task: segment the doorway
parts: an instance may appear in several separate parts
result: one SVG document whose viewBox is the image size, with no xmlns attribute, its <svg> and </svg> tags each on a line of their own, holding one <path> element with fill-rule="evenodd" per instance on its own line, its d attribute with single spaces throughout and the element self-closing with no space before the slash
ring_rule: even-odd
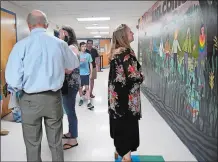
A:
<svg viewBox="0 0 218 162">
<path fill-rule="evenodd" d="M 1 8 L 1 93 L 3 100 L 3 104 L 2 108 L 1 117 L 2 117 L 10 113 L 11 112 L 8 108 L 9 98 L 9 96 L 5 97 L 2 92 L 4 84 L 5 85 L 6 82 L 5 79 L 5 68 L 7 63 L 8 57 L 13 47 L 17 41 L 17 37 L 16 22 L 16 14 L 12 12 L 5 9 Z"/>
</svg>

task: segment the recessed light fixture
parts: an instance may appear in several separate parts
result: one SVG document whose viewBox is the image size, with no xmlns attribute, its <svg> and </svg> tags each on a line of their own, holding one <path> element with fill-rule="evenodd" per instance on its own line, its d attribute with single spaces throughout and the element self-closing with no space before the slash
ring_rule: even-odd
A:
<svg viewBox="0 0 218 162">
<path fill-rule="evenodd" d="M 91 27 L 86 27 L 86 29 L 109 29 L 109 27 L 107 26 L 89 26 Z"/>
<path fill-rule="evenodd" d="M 101 38 L 101 36 L 100 35 L 96 35 L 96 36 L 93 37 L 95 38 Z"/>
<path fill-rule="evenodd" d="M 90 34 L 109 34 L 109 32 L 90 32 Z"/>
<path fill-rule="evenodd" d="M 105 21 L 110 20 L 110 17 L 91 17 L 87 18 L 77 18 L 78 21 Z"/>
</svg>

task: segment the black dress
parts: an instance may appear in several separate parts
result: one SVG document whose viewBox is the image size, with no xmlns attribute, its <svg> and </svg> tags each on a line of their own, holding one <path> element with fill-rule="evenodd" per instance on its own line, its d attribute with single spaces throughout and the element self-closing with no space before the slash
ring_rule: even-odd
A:
<svg viewBox="0 0 218 162">
<path fill-rule="evenodd" d="M 143 81 L 143 77 L 141 73 L 141 67 L 136 58 L 134 53 L 132 49 L 119 48 L 116 52 L 113 58 L 110 62 L 110 67 L 108 87 L 108 100 L 109 110 L 108 110 L 110 118 L 110 136 L 114 139 L 114 143 L 116 150 L 120 156 L 124 156 L 126 154 L 130 151 L 136 151 L 139 145 L 139 128 L 138 121 L 141 117 L 141 112 L 140 89 L 140 85 Z"/>
</svg>

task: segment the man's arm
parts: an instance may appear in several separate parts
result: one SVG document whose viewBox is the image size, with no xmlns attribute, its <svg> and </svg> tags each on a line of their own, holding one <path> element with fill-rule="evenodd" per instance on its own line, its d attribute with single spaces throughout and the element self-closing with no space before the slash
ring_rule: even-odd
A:
<svg viewBox="0 0 218 162">
<path fill-rule="evenodd" d="M 71 71 L 76 68 L 79 67 L 79 62 L 78 58 L 75 53 L 71 50 L 67 44 L 68 43 L 62 42 L 62 45 L 64 49 L 64 54 L 63 52 L 65 68 L 67 71 Z"/>
<path fill-rule="evenodd" d="M 96 57 L 100 57 L 100 55 L 97 50 L 96 48 Z"/>
<path fill-rule="evenodd" d="M 100 55 L 96 49 L 97 55 L 97 57 L 100 57 Z"/>
<path fill-rule="evenodd" d="M 93 66 L 91 62 L 90 65 L 90 78 L 92 78 Z"/>
<path fill-rule="evenodd" d="M 23 90 L 23 80 L 24 70 L 23 59 L 25 51 L 24 49 L 24 45 L 16 44 L 13 48 L 9 56 L 5 71 L 5 75 L 6 83 L 8 84 L 8 88 L 10 91 L 14 91 L 16 92 L 22 90 Z"/>
<path fill-rule="evenodd" d="M 90 54 L 89 53 L 89 58 L 90 72 L 90 78 L 92 78 L 93 66 L 92 61 L 93 63 L 93 60 Z"/>
</svg>

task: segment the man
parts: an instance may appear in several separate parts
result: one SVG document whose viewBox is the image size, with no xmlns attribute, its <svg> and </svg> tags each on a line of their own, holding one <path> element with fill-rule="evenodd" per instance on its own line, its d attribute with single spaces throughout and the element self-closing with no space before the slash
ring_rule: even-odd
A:
<svg viewBox="0 0 218 162">
<path fill-rule="evenodd" d="M 92 98 L 96 97 L 93 95 L 94 81 L 96 78 L 97 80 L 97 75 L 96 64 L 95 60 L 98 56 L 99 58 L 99 55 L 96 49 L 93 48 L 93 40 L 87 40 L 87 47 L 86 52 L 89 53 L 92 57 L 93 62 L 92 63 L 93 67 L 92 76 L 90 79 L 90 97 Z"/>
<path fill-rule="evenodd" d="M 48 141 L 52 156 L 52 161 L 56 161 L 63 162 L 64 160 L 62 142 L 63 127 L 62 126 L 63 111 L 61 101 L 61 95 L 60 90 L 63 84 L 65 73 L 70 73 L 75 68 L 79 67 L 79 61 L 65 42 L 53 36 L 49 36 L 46 32 L 48 25 L 48 21 L 46 15 L 42 12 L 38 10 L 34 10 L 28 15 L 27 20 L 28 25 L 31 32 L 28 37 L 18 42 L 14 47 L 9 57 L 6 69 L 5 77 L 9 87 L 14 91 L 19 92 L 23 92 L 20 96 L 20 104 L 22 115 L 22 125 L 24 141 L 26 146 L 27 161 L 42 161 L 41 156 L 42 125 L 43 117 Z"/>
</svg>

